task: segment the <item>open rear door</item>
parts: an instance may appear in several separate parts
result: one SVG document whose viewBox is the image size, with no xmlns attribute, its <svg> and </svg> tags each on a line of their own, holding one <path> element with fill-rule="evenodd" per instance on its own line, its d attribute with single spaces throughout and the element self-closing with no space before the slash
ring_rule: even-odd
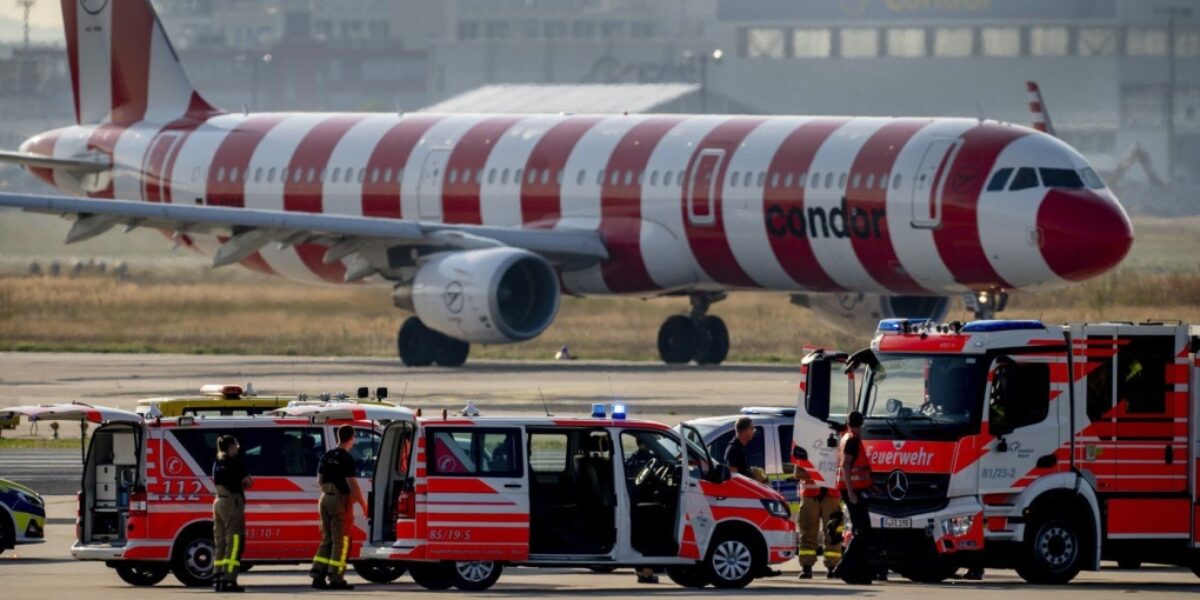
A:
<svg viewBox="0 0 1200 600">
<path fill-rule="evenodd" d="M 0 420 L 23 415 L 30 421 L 84 421 L 97 424 L 122 422 L 133 423 L 142 423 L 143 417 L 135 413 L 108 407 L 96 407 L 80 403 L 12 407 L 0 410 Z"/>
<path fill-rule="evenodd" d="M 818 486 L 830 488 L 836 486 L 837 450 L 838 434 L 844 424 L 845 415 L 854 403 L 854 372 L 845 373 L 849 358 L 845 353 L 818 350 L 803 358 L 801 365 L 801 380 L 794 425 L 794 438 L 792 446 L 792 461 L 797 470 L 803 469 Z"/>
<path fill-rule="evenodd" d="M 375 467 L 373 490 L 371 494 L 370 540 L 373 544 L 391 542 L 398 539 L 397 527 L 404 527 L 406 522 L 413 531 L 406 532 L 405 538 L 412 538 L 415 534 L 415 498 L 413 449 L 415 441 L 416 422 L 402 420 L 393 422 L 386 427 L 381 444 L 379 457 Z M 402 502 L 401 494 L 408 494 Z"/>
</svg>

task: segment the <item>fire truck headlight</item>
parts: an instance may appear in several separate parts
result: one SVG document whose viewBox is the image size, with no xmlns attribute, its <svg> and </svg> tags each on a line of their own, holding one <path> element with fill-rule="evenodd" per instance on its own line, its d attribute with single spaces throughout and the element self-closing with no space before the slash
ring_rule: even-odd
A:
<svg viewBox="0 0 1200 600">
<path fill-rule="evenodd" d="M 956 537 L 961 537 L 966 535 L 972 527 L 974 520 L 974 515 L 965 515 L 963 516 L 957 516 L 942 520 L 941 524 L 944 534 Z"/>
<path fill-rule="evenodd" d="M 786 519 L 790 517 L 790 511 L 786 503 L 773 499 L 762 499 L 761 501 L 765 509 L 773 516 Z"/>
</svg>

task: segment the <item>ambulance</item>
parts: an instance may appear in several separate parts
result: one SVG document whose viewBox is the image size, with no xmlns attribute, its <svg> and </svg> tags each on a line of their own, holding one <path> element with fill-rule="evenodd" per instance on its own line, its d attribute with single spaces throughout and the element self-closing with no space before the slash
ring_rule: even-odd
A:
<svg viewBox="0 0 1200 600">
<path fill-rule="evenodd" d="M 361 556 L 403 564 L 418 584 L 428 589 L 484 590 L 496 583 L 506 565 L 588 567 L 664 567 L 672 580 L 686 587 L 740 588 L 769 573 L 769 566 L 795 557 L 796 533 L 784 497 L 712 460 L 698 431 L 685 423 L 676 431 L 663 424 L 626 418 L 624 407 L 616 404 L 610 413 L 601 404 L 587 417 L 451 417 L 392 422 L 385 430 L 374 480 L 371 529 Z"/>
<path fill-rule="evenodd" d="M 1049 326 L 1037 321 L 983 321 L 943 324 L 906 320 L 884 320 L 869 348 L 852 355 L 818 350 L 804 358 L 792 460 L 825 486 L 836 485 L 837 441 L 844 423 L 830 416 L 830 405 L 849 397 L 853 407 L 865 415 L 862 437 L 873 471 L 874 491 L 868 500 L 874 542 L 891 568 L 916 581 L 942 581 L 963 565 L 1013 569 L 1029 583 L 1066 584 L 1082 570 L 1097 570 L 1101 560 L 1188 566 L 1200 576 L 1200 499 L 1198 495 L 1200 436 L 1200 328 L 1179 323 L 1108 323 Z"/>
<path fill-rule="evenodd" d="M 31 420 L 84 422 L 94 426 L 84 464 L 77 509 L 76 537 L 70 553 L 78 560 L 104 561 L 123 581 L 136 586 L 156 585 L 171 573 L 186 586 L 210 586 L 213 571 L 212 506 L 216 490 L 211 477 L 218 435 L 231 434 L 239 439 L 244 464 L 256 483 L 247 492 L 246 539 L 242 565 L 310 563 L 319 543 L 317 467 L 322 453 L 336 446 L 335 429 L 345 423 L 356 428 L 356 442 L 352 450 L 359 479 L 366 484 L 373 473 L 384 427 L 395 422 L 415 423 L 413 413 L 403 408 L 352 403 L 295 406 L 284 416 L 224 417 L 190 416 L 146 419 L 128 411 L 76 403 L 2 409 L 0 415 L 22 415 Z M 354 560 L 353 566 L 362 578 L 376 582 L 393 581 L 403 573 L 395 562 Z M 357 513 L 350 556 L 356 558 L 367 531 L 367 520 Z"/>
</svg>

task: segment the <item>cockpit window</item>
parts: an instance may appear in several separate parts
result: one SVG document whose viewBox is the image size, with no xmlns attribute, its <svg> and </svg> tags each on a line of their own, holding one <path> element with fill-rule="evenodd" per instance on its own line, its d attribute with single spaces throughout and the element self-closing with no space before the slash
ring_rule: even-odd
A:
<svg viewBox="0 0 1200 600">
<path fill-rule="evenodd" d="M 1013 168 L 1002 168 L 995 173 L 992 178 L 987 187 L 987 191 L 1003 191 L 1013 171 Z"/>
<path fill-rule="evenodd" d="M 1072 169 L 1044 168 L 1039 168 L 1040 174 L 1045 186 L 1051 188 L 1059 188 L 1076 189 L 1083 188 L 1084 184 L 1078 172 Z"/>
<path fill-rule="evenodd" d="M 1105 187 L 1105 185 L 1097 173 L 1092 168 L 1088 167 L 1081 170 L 1080 174 L 1084 183 L 1088 188 L 1095 189 L 1101 189 Z"/>
<path fill-rule="evenodd" d="M 1009 191 L 1017 191 L 1031 188 L 1038 187 L 1039 183 L 1036 171 L 1032 168 L 1024 167 L 1018 170 L 1009 187 Z"/>
</svg>

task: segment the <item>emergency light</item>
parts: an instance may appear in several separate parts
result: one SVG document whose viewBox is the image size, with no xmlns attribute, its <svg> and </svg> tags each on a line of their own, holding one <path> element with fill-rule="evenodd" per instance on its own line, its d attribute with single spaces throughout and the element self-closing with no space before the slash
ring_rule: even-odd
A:
<svg viewBox="0 0 1200 600">
<path fill-rule="evenodd" d="M 1045 325 L 1042 322 L 1034 320 L 982 320 L 968 323 L 961 328 L 964 333 L 977 332 L 991 332 L 1025 330 L 1036 330 L 1045 329 Z"/>
<path fill-rule="evenodd" d="M 606 410 L 606 405 L 602 403 L 593 403 L 592 406 L 591 417 L 594 418 L 603 419 L 607 417 Z"/>
<path fill-rule="evenodd" d="M 626 404 L 612 404 L 612 420 L 626 420 Z"/>
</svg>

